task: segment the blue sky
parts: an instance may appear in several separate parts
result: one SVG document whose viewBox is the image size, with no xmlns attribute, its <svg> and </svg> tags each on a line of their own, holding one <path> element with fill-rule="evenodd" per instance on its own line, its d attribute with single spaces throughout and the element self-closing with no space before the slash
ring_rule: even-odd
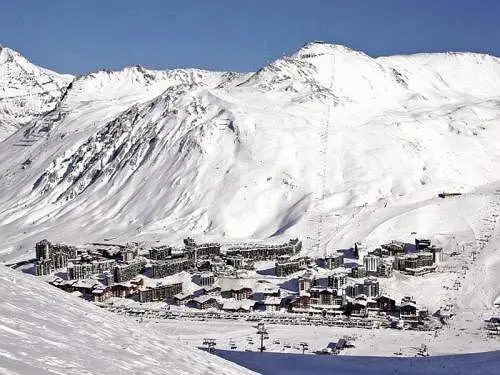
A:
<svg viewBox="0 0 500 375">
<path fill-rule="evenodd" d="M 500 1 L 496 0 L 306 0 L 180 0 L 163 1 L 99 0 L 5 0 L 0 6 L 0 44 L 15 49 L 35 63 L 65 73 L 83 73 L 103 68 L 117 69 L 129 65 L 141 65 L 152 68 L 195 67 L 218 70 L 252 71 L 284 54 L 292 53 L 308 40 L 323 40 L 344 44 L 374 56 L 404 53 L 439 51 L 476 51 L 500 56 Z"/>
</svg>

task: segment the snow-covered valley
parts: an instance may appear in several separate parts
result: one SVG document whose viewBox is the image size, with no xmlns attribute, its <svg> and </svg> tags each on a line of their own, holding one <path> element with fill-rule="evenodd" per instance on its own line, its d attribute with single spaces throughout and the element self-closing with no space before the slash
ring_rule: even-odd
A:
<svg viewBox="0 0 500 375">
<path fill-rule="evenodd" d="M 2 47 L 0 57 L 0 262 L 32 258 L 34 244 L 43 238 L 76 244 L 109 240 L 120 242 L 180 243 L 187 235 L 201 241 L 261 240 L 277 243 L 296 236 L 304 241 L 303 254 L 320 257 L 325 251 L 349 248 L 357 241 L 365 242 L 370 249 L 393 239 L 412 243 L 415 236 L 427 237 L 444 248 L 446 261 L 435 273 L 416 278 L 401 274 L 381 282 L 382 290 L 395 296 L 413 295 L 432 312 L 449 303 L 456 317 L 436 337 L 412 332 L 416 343 L 426 343 L 433 354 L 442 354 L 500 350 L 500 340 L 484 336 L 483 320 L 500 313 L 500 263 L 498 219 L 500 203 L 500 57 L 469 53 L 422 54 L 373 58 L 343 46 L 313 42 L 253 73 L 211 72 L 193 69 L 156 71 L 134 66 L 120 71 L 101 71 L 78 77 L 58 74 L 35 66 L 14 51 Z M 38 287 L 37 282 L 0 267 L 2 306 L 1 322 L 8 339 L 16 338 L 12 346 L 0 345 L 0 353 L 10 362 L 20 360 L 23 335 L 32 334 L 13 327 L 15 310 L 47 308 L 52 317 L 60 310 L 51 301 L 61 298 L 72 310 L 87 309 L 76 299 L 58 292 L 46 300 L 48 286 Z M 188 347 L 199 346 L 205 327 L 192 326 L 192 335 L 182 323 L 164 323 L 165 331 L 144 333 L 152 346 L 138 348 L 128 342 L 136 356 L 145 353 L 161 367 L 169 357 L 163 352 L 153 353 L 157 345 L 177 357 L 176 339 Z M 371 337 L 371 331 L 353 354 L 391 356 L 404 340 L 406 332 L 393 332 Z M 107 329 L 127 330 L 118 319 L 96 309 L 88 311 L 92 321 L 77 333 L 92 332 L 95 322 L 111 319 Z M 222 339 L 247 335 L 248 326 L 234 324 L 214 333 Z M 290 333 L 284 328 L 276 328 L 293 338 L 326 342 L 315 329 Z M 214 367 L 193 369 L 202 373 L 236 373 L 240 370 L 211 359 Z M 73 368 L 96 374 L 99 367 L 80 366 L 82 358 L 70 358 Z M 114 364 L 115 374 L 129 367 L 140 372 L 140 364 Z M 44 362 L 30 362 L 24 373 L 38 373 Z M 24 291 L 20 303 L 13 289 L 19 277 Z M 124 340 L 124 331 L 111 332 L 108 341 Z M 442 199 L 436 196 L 443 191 L 463 195 Z M 58 347 L 61 338 L 39 337 Z M 103 354 L 95 366 L 110 366 Z M 203 353 L 189 352 L 195 361 Z M 47 331 L 62 331 L 61 327 L 48 327 Z M 377 347 L 378 341 L 395 343 Z M 134 335 L 146 330 L 133 328 Z"/>
</svg>

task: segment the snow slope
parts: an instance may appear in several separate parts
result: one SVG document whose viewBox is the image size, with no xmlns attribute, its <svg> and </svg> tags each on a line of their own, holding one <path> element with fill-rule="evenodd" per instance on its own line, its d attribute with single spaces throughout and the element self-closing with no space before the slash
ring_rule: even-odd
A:
<svg viewBox="0 0 500 375">
<path fill-rule="evenodd" d="M 60 291 L 20 273 L 0 265 L 0 293 L 2 300 L 0 307 L 0 373 L 5 375 L 78 374 L 141 374 L 246 374 L 250 371 L 198 350 L 180 344 L 166 334 L 160 335 L 153 330 L 146 330 L 136 321 L 109 313 L 76 297 Z"/>
</svg>

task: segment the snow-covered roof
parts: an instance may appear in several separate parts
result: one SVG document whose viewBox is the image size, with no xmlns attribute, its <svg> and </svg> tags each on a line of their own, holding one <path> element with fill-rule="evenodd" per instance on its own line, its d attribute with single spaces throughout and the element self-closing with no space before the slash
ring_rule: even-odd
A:
<svg viewBox="0 0 500 375">
<path fill-rule="evenodd" d="M 222 277 L 217 280 L 214 285 L 220 286 L 222 291 L 235 290 L 239 290 L 243 288 L 248 288 L 252 289 L 255 285 L 256 281 L 254 279 L 232 278 L 226 277 Z"/>
<path fill-rule="evenodd" d="M 245 299 L 246 300 L 226 299 L 223 304 L 222 309 L 225 310 L 240 310 L 240 309 L 249 311 L 250 310 L 255 306 L 256 302 L 256 301 Z"/>
<path fill-rule="evenodd" d="M 280 297 L 268 297 L 262 302 L 266 305 L 280 305 L 282 301 L 282 298 Z"/>
<path fill-rule="evenodd" d="M 100 286 L 102 286 L 102 284 L 95 280 L 89 279 L 78 279 L 73 285 L 72 283 L 73 287 L 78 288 L 91 288 L 97 285 Z"/>
<path fill-rule="evenodd" d="M 216 298 L 212 296 L 207 295 L 203 295 L 195 298 L 193 298 L 193 301 L 199 303 L 203 303 L 209 300 L 216 300 Z"/>
<path fill-rule="evenodd" d="M 174 298 L 178 300 L 182 300 L 187 299 L 192 297 L 194 296 L 190 293 L 189 293 L 182 292 L 175 295 L 174 294 Z"/>
</svg>

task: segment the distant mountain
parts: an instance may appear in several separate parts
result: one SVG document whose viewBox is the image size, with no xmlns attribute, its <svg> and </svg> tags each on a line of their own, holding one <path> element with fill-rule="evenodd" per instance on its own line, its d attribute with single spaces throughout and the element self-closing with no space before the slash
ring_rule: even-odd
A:
<svg viewBox="0 0 500 375">
<path fill-rule="evenodd" d="M 0 47 L 0 140 L 6 137 L 22 125 L 27 123 L 40 115 L 53 109 L 60 100 L 73 77 L 69 75 L 62 75 L 33 65 L 18 53 L 8 48 Z"/>
</svg>

